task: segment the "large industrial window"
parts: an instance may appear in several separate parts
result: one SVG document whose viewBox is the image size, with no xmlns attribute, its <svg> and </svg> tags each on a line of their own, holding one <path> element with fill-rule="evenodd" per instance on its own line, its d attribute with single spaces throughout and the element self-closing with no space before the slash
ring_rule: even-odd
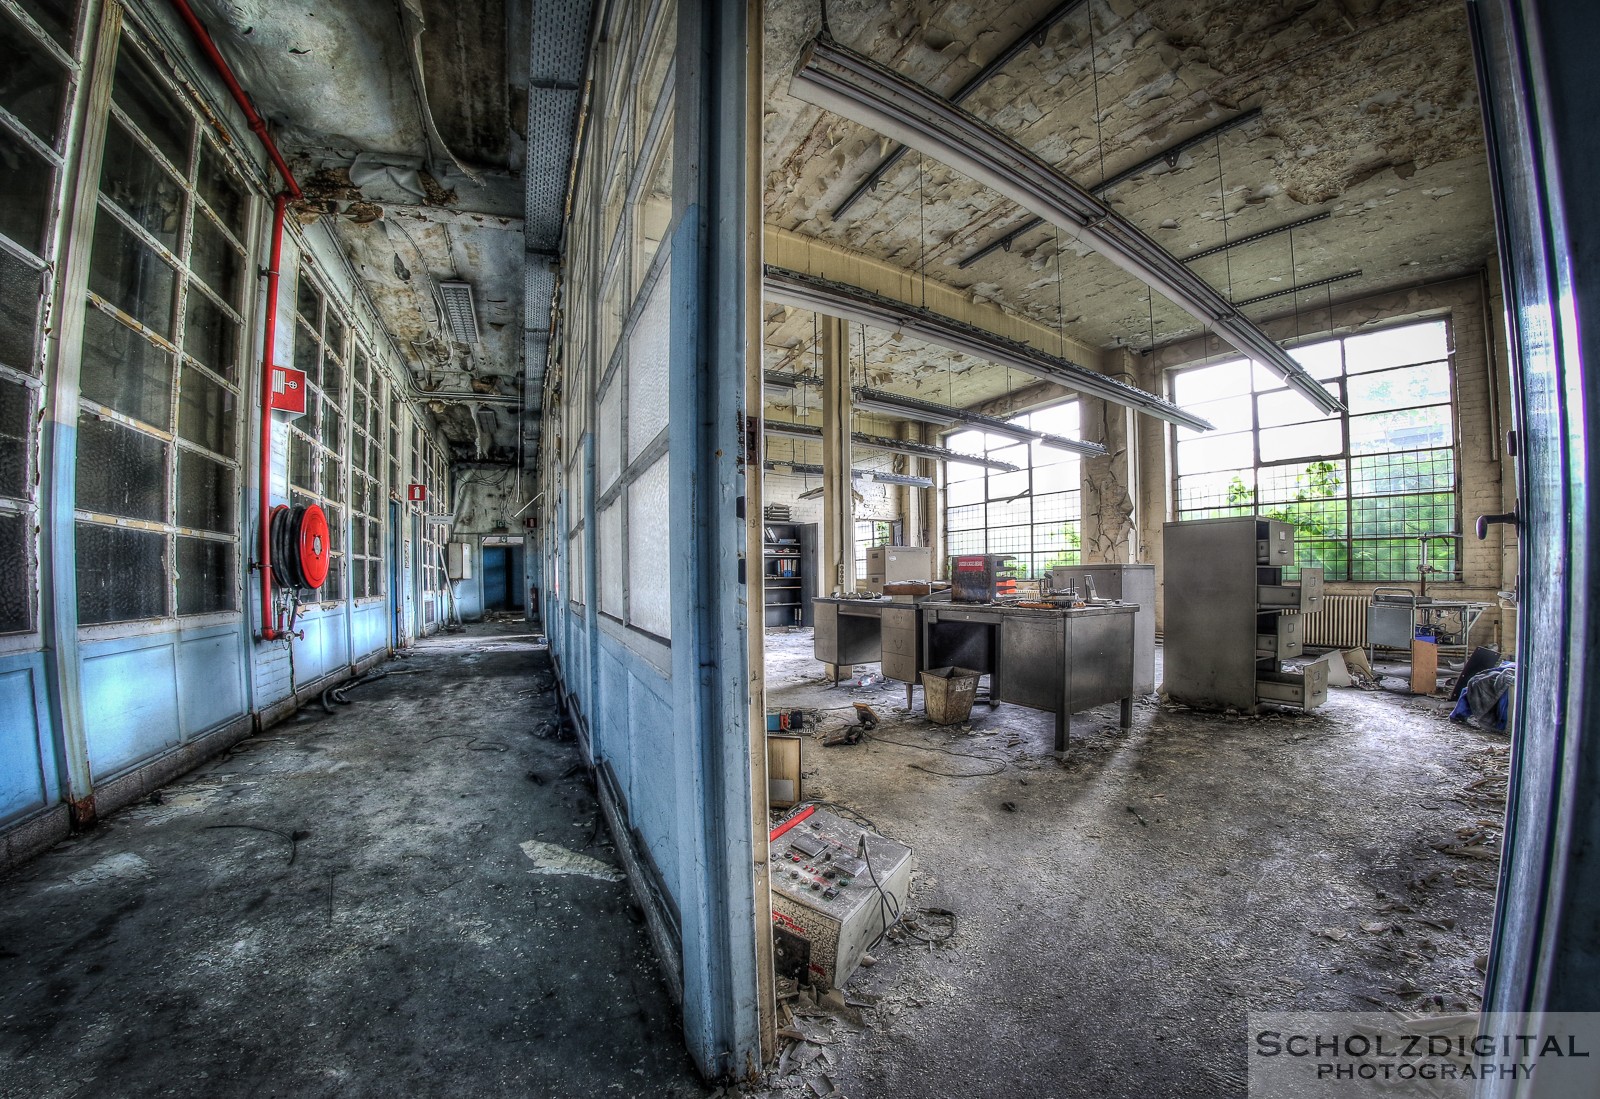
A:
<svg viewBox="0 0 1600 1099">
<path fill-rule="evenodd" d="M 357 599 L 382 596 L 384 590 L 382 563 L 384 515 L 387 509 L 383 483 L 385 465 L 383 411 L 383 380 L 365 350 L 358 345 L 354 350 L 351 383 L 351 529 L 349 551 L 349 567 L 352 595 Z"/>
<path fill-rule="evenodd" d="M 238 611 L 239 435 L 243 296 L 249 281 L 245 253 L 253 203 L 224 151 L 183 95 L 167 83 L 131 35 L 124 34 L 117 57 L 92 244 L 80 371 L 81 406 L 77 458 L 77 575 L 80 624 L 90 624 Z"/>
<path fill-rule="evenodd" d="M 336 602 L 345 596 L 344 491 L 346 365 L 350 329 L 325 292 L 315 284 L 309 271 L 301 270 L 297 288 L 294 366 L 307 375 L 307 414 L 291 422 L 289 444 L 290 503 L 300 506 L 318 504 L 325 511 L 330 533 L 328 576 L 317 594 L 320 602 Z"/>
<path fill-rule="evenodd" d="M 34 488 L 38 481 L 41 352 L 40 333 L 48 284 L 47 269 L 55 258 L 52 242 L 61 199 L 67 119 L 80 73 L 72 52 L 76 38 L 75 4 L 60 2 L 24 16 L 0 7 L 0 165 L 6 177 L 5 200 L 0 206 L 0 634 L 30 634 L 37 626 L 36 536 L 39 520 Z"/>
<path fill-rule="evenodd" d="M 855 522 L 854 552 L 855 558 L 855 573 L 857 581 L 865 581 L 867 577 L 867 552 L 869 548 L 896 544 L 896 529 L 900 524 L 894 521 L 870 520 Z"/>
<path fill-rule="evenodd" d="M 1013 555 L 1020 576 L 1043 577 L 1050 568 L 1081 562 L 1080 459 L 1075 453 L 968 428 L 946 436 L 945 445 L 953 449 L 1006 462 L 1018 467 L 1017 472 L 1004 472 L 966 463 L 951 462 L 946 465 L 946 551 L 953 556 L 978 553 Z M 1014 418 L 1012 422 L 1031 429 L 1070 438 L 1079 436 L 1079 407 L 1075 400 Z"/>
<path fill-rule="evenodd" d="M 1242 360 L 1185 369 L 1172 376 L 1174 400 L 1217 425 L 1213 433 L 1176 429 L 1177 512 L 1180 519 L 1259 513 L 1297 524 L 1297 565 L 1324 567 L 1327 580 L 1370 582 L 1416 580 L 1421 563 L 1420 534 L 1459 532 L 1448 325 L 1440 320 L 1311 344 L 1291 352 L 1309 372 L 1348 405 L 1348 415 L 1325 416 L 1273 375 Z M 1448 538 L 1429 541 L 1429 561 L 1435 579 L 1459 579 L 1459 540 Z"/>
<path fill-rule="evenodd" d="M 569 599 L 585 602 L 584 584 L 592 584 L 602 616 L 659 641 L 670 640 L 672 578 L 664 563 L 668 558 L 668 379 L 670 258 L 661 254 L 671 218 L 673 100 L 671 61 L 676 22 L 675 7 L 669 0 L 651 5 L 617 5 L 611 11 L 604 65 L 606 116 L 585 154 L 583 183 L 600 215 L 574 212 L 574 302 L 594 301 L 586 288 L 599 287 L 596 306 L 584 306 L 594 324 L 574 323 L 567 334 L 567 361 L 575 365 L 576 385 L 565 397 L 574 403 L 568 444 L 574 446 L 592 429 L 594 442 L 594 530 L 583 526 L 585 477 L 581 458 L 572 464 L 567 493 Z M 586 577 L 583 559 L 586 541 L 594 548 L 596 576 Z"/>
</svg>

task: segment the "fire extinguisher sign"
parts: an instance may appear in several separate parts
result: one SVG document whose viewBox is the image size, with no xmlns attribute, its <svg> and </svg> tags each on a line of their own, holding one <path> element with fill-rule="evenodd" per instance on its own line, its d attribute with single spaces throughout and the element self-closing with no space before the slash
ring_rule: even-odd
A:
<svg viewBox="0 0 1600 1099">
<path fill-rule="evenodd" d="M 417 483 L 410 483 L 407 487 L 407 500 L 410 502 L 425 502 L 427 498 L 427 489 L 425 484 Z"/>
</svg>

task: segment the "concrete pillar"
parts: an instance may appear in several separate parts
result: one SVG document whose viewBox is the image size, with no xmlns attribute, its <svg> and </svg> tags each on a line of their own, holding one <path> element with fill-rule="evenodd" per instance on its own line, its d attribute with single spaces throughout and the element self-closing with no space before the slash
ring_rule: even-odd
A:
<svg viewBox="0 0 1600 1099">
<path fill-rule="evenodd" d="M 1127 408 L 1084 395 L 1079 400 L 1083 439 L 1104 444 L 1109 452 L 1103 456 L 1085 456 L 1081 463 L 1082 557 L 1084 563 L 1124 564 L 1138 562 L 1139 542 L 1135 501 L 1138 481 L 1136 413 Z M 1131 353 L 1124 350 L 1105 355 L 1104 373 L 1138 385 Z"/>
<path fill-rule="evenodd" d="M 854 515 L 851 477 L 851 397 L 848 367 L 849 335 L 845 322 L 837 317 L 819 317 L 823 384 L 823 438 L 822 442 L 823 506 L 819 595 L 854 588 Z"/>
<path fill-rule="evenodd" d="M 927 490 L 903 485 L 899 490 L 899 512 L 902 522 L 904 544 L 911 546 L 928 546 L 926 525 L 927 505 Z M 902 421 L 898 436 L 905 441 L 922 442 L 922 429 L 925 425 L 910 421 Z M 905 462 L 906 472 L 911 475 L 925 476 L 924 467 L 927 463 L 927 459 L 908 457 Z"/>
</svg>

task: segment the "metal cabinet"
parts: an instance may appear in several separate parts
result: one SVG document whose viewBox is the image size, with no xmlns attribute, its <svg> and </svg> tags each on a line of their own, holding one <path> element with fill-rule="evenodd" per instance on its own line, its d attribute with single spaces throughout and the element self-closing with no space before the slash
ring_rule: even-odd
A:
<svg viewBox="0 0 1600 1099">
<path fill-rule="evenodd" d="M 1074 581 L 1081 591 L 1087 592 L 1086 578 L 1092 578 L 1095 596 L 1138 605 L 1133 624 L 1134 640 L 1134 691 L 1137 696 L 1147 696 L 1155 692 L 1156 591 L 1155 566 L 1148 564 L 1095 564 L 1090 565 L 1054 567 L 1051 571 L 1051 583 L 1056 590 L 1065 587 L 1067 579 Z"/>
<path fill-rule="evenodd" d="M 1320 608 L 1323 590 L 1322 569 L 1302 568 L 1297 582 L 1285 582 L 1281 572 L 1294 561 L 1292 525 L 1255 516 L 1167 523 L 1164 529 L 1165 589 L 1164 688 L 1172 700 L 1196 707 L 1254 712 L 1263 704 L 1312 709 L 1326 700 L 1326 665 L 1314 662 L 1302 672 L 1284 672 L 1279 664 L 1283 658 L 1299 655 L 1303 642 L 1303 614 Z"/>
</svg>

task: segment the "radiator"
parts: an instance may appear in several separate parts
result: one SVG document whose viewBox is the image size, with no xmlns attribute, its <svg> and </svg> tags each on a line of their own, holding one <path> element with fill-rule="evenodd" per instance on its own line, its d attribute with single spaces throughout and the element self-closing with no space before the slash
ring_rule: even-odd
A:
<svg viewBox="0 0 1600 1099">
<path fill-rule="evenodd" d="M 1368 595 L 1323 594 L 1320 610 L 1305 615 L 1303 645 L 1309 648 L 1364 648 L 1367 643 L 1366 618 L 1371 599 Z"/>
</svg>

